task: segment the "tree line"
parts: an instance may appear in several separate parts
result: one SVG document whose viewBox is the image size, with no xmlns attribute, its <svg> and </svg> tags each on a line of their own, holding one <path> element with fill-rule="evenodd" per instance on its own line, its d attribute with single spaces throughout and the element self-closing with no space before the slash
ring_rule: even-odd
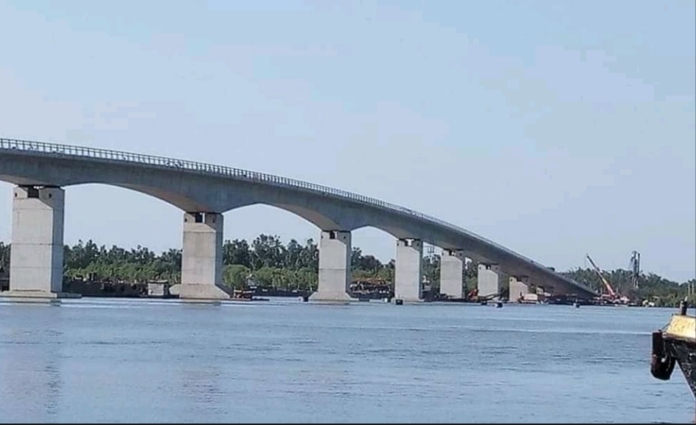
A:
<svg viewBox="0 0 696 425">
<path fill-rule="evenodd" d="M 314 291 L 318 286 L 319 248 L 313 239 L 307 239 L 303 244 L 294 239 L 284 245 L 278 236 L 261 234 L 250 243 L 243 239 L 226 240 L 223 245 L 223 282 L 234 289 L 243 289 L 251 279 L 259 286 L 280 290 Z M 87 279 L 97 281 L 138 283 L 164 280 L 179 284 L 181 277 L 182 249 L 170 249 L 158 254 L 146 247 L 138 246 L 129 250 L 114 245 L 108 249 L 105 245 L 99 246 L 91 239 L 84 243 L 81 239 L 77 244 L 64 246 L 64 275 L 66 279 Z M 358 247 L 352 249 L 351 258 L 352 275 L 354 279 L 373 279 L 390 283 L 394 280 L 395 260 L 384 263 L 372 255 L 364 255 Z M 429 279 L 439 281 L 439 257 L 429 256 L 424 259 L 424 275 Z M 0 270 L 9 271 L 10 246 L 0 242 Z"/>
<path fill-rule="evenodd" d="M 251 280 L 259 286 L 279 290 L 295 290 L 309 292 L 316 290 L 318 281 L 319 248 L 312 238 L 301 243 L 293 239 L 284 245 L 278 236 L 261 234 L 250 243 L 242 239 L 226 240 L 223 245 L 223 282 L 233 288 L 242 289 Z M 67 279 L 86 278 L 92 280 L 135 283 L 163 280 L 179 284 L 181 276 L 182 253 L 180 249 L 170 249 L 158 254 L 146 247 L 138 246 L 132 249 L 126 249 L 116 246 L 99 246 L 91 240 L 84 242 L 80 240 L 77 244 L 65 246 L 64 259 L 64 274 Z M 654 301 L 658 305 L 675 305 L 687 295 L 689 282 L 696 287 L 696 279 L 680 285 L 653 273 L 639 275 L 637 289 L 633 288 L 632 273 L 628 270 L 619 269 L 604 273 L 615 291 L 634 299 L 646 299 Z M 394 280 L 395 259 L 384 263 L 372 255 L 366 255 L 357 247 L 353 247 L 351 255 L 352 276 L 354 280 L 373 279 L 392 285 Z M 604 285 L 594 270 L 579 268 L 561 273 L 584 284 L 599 292 L 606 292 Z M 430 283 L 434 292 L 439 291 L 440 257 L 432 254 L 423 258 L 423 272 L 426 281 Z M 467 291 L 476 288 L 477 264 L 471 261 L 464 270 L 464 280 Z M 10 245 L 0 242 L 0 270 L 9 271 Z"/>
</svg>

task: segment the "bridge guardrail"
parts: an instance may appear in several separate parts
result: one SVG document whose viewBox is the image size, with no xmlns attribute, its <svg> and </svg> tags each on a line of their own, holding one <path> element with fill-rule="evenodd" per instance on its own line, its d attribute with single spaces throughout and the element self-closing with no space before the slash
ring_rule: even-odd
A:
<svg viewBox="0 0 696 425">
<path fill-rule="evenodd" d="M 512 251 L 494 242 L 472 232 L 440 219 L 400 206 L 365 196 L 308 182 L 252 171 L 186 160 L 177 159 L 97 148 L 75 146 L 41 142 L 0 138 L 0 150 L 18 150 L 27 152 L 83 158 L 91 158 L 156 166 L 180 170 L 185 170 L 217 176 L 222 176 L 274 184 L 287 187 L 298 188 L 323 194 L 328 194 L 344 199 L 358 202 L 371 206 L 375 206 L 428 221 L 452 230 L 471 236 L 487 243 L 504 252 L 522 259 L 535 266 L 542 268 L 546 267 L 526 257 Z"/>
</svg>

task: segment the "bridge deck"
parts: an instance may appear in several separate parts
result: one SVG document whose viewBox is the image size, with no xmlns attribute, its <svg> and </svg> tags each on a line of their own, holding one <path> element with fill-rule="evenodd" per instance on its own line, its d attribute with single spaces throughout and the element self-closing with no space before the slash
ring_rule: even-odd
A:
<svg viewBox="0 0 696 425">
<path fill-rule="evenodd" d="M 463 228 L 434 217 L 397 205 L 365 196 L 316 184 L 274 175 L 253 171 L 224 166 L 157 156 L 95 148 L 0 138 L 0 155 L 15 155 L 58 158 L 67 158 L 84 161 L 136 165 L 154 169 L 164 169 L 215 177 L 221 177 L 239 181 L 254 182 L 291 190 L 305 192 L 377 208 L 399 216 L 417 219 L 472 239 L 516 259 L 530 267 L 551 275 L 586 294 L 597 295 L 594 291 L 584 285 L 566 277 L 533 260 L 492 241 Z"/>
</svg>

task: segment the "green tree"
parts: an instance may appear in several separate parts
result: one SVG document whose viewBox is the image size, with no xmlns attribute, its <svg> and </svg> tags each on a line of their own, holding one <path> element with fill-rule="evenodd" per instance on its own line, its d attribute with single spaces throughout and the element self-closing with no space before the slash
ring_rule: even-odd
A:
<svg viewBox="0 0 696 425">
<path fill-rule="evenodd" d="M 300 268 L 308 268 L 318 273 L 319 265 L 319 252 L 317 244 L 311 239 L 307 239 L 306 243 L 301 252 L 300 257 Z"/>
<path fill-rule="evenodd" d="M 303 249 L 302 245 L 298 243 L 295 239 L 291 239 L 289 242 L 285 251 L 284 267 L 296 270 L 303 266 L 302 261 L 302 253 Z"/>
<path fill-rule="evenodd" d="M 311 269 L 307 267 L 303 267 L 296 271 L 294 276 L 294 280 L 295 288 L 302 291 L 313 291 L 317 289 L 318 283 L 318 273 Z"/>
<path fill-rule="evenodd" d="M 251 270 L 244 265 L 236 264 L 231 265 L 225 265 L 223 272 L 223 281 L 226 285 L 231 287 L 235 289 L 243 289 L 246 287 L 248 278 L 251 274 Z"/>
<path fill-rule="evenodd" d="M 278 236 L 273 236 L 261 234 L 252 243 L 252 248 L 253 252 L 252 257 L 252 264 L 254 269 L 257 270 L 263 267 L 282 267 L 284 264 L 285 248 Z"/>
<path fill-rule="evenodd" d="M 226 240 L 223 246 L 223 260 L 224 264 L 233 265 L 233 264 L 242 265 L 248 268 L 252 268 L 252 254 L 248 243 L 244 240 L 236 239 L 232 241 Z"/>
</svg>

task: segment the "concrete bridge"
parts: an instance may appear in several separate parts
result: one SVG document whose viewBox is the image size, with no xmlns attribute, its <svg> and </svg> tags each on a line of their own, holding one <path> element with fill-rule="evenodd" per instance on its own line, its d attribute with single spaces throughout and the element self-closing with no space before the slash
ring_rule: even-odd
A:
<svg viewBox="0 0 696 425">
<path fill-rule="evenodd" d="M 65 296 L 62 291 L 63 261 L 63 219 L 66 187 L 79 184 L 100 183 L 127 188 L 158 198 L 183 210 L 183 252 L 180 297 L 191 299 L 223 299 L 229 297 L 229 291 L 222 283 L 223 212 L 254 204 L 271 205 L 291 212 L 311 222 L 321 230 L 318 291 L 311 296 L 313 300 L 339 301 L 350 300 L 348 291 L 351 280 L 351 231 L 367 226 L 381 229 L 396 237 L 395 298 L 407 301 L 420 301 L 422 293 L 422 251 L 424 242 L 443 248 L 441 272 L 441 292 L 456 298 L 463 297 L 463 271 L 466 257 L 479 262 L 478 279 L 479 295 L 498 294 L 504 278 L 510 281 L 510 293 L 515 296 L 533 284 L 553 293 L 571 293 L 583 297 L 596 296 L 593 290 L 509 249 L 457 226 L 412 210 L 360 195 L 288 178 L 216 165 L 117 151 L 18 140 L 0 139 L 0 180 L 14 184 L 10 290 L 2 295 L 53 297 Z"/>
</svg>

